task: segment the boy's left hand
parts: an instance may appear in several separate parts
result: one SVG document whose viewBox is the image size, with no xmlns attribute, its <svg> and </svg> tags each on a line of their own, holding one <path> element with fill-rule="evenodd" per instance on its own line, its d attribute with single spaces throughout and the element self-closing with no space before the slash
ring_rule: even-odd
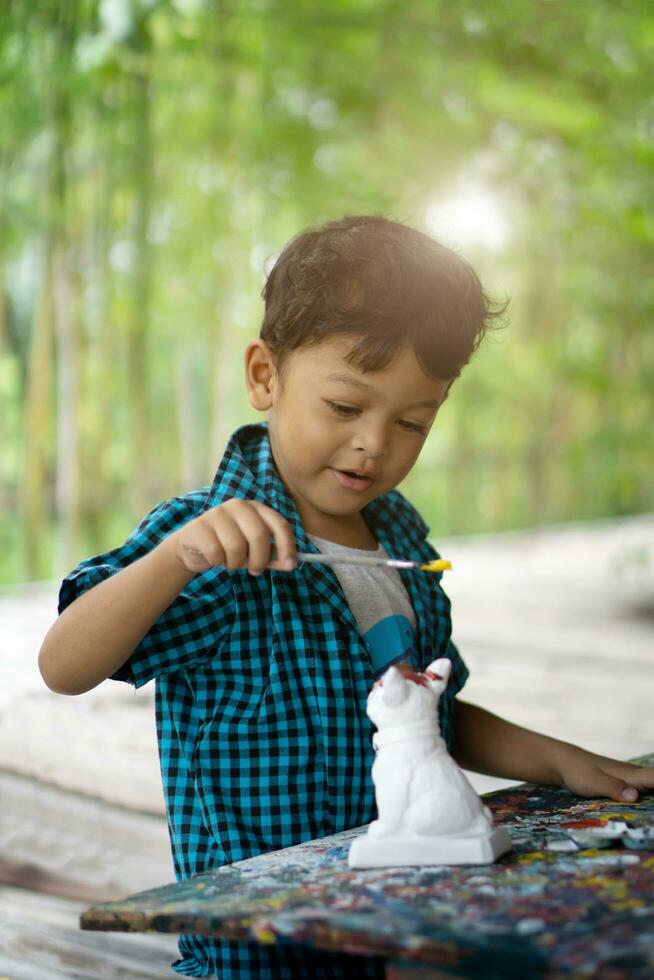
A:
<svg viewBox="0 0 654 980">
<path fill-rule="evenodd" d="M 606 796 L 618 802 L 635 802 L 639 796 L 639 791 L 654 791 L 654 768 L 620 761 L 594 754 L 574 745 L 566 745 L 566 749 L 558 761 L 558 768 L 561 786 L 576 794 L 591 797 Z"/>
</svg>

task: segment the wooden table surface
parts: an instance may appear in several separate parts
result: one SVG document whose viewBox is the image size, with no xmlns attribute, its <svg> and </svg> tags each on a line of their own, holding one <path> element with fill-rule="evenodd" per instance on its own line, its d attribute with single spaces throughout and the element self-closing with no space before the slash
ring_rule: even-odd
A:
<svg viewBox="0 0 654 980">
<path fill-rule="evenodd" d="M 641 826 L 654 821 L 654 795 L 644 796 L 635 805 L 579 798 L 561 789 L 523 785 L 484 796 L 495 817 L 511 834 L 514 850 L 491 865 L 456 867 L 421 867 L 355 870 L 347 865 L 349 842 L 366 828 L 359 828 L 227 865 L 205 875 L 92 907 L 80 917 L 85 930 L 187 932 L 267 943 L 290 942 L 349 953 L 386 956 L 388 977 L 468 977 L 472 978 L 591 977 L 606 980 L 651 980 L 654 975 L 654 850 L 632 850 L 618 842 L 605 849 L 561 850 L 573 846 L 563 824 L 588 818 L 625 819 Z M 654 765 L 654 753 L 637 760 Z"/>
</svg>

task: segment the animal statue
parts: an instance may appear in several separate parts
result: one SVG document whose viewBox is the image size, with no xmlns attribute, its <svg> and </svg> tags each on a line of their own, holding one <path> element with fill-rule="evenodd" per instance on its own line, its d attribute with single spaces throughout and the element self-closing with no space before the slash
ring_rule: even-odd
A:
<svg viewBox="0 0 654 980">
<path fill-rule="evenodd" d="M 379 818 L 369 825 L 368 834 L 373 838 L 454 835 L 461 837 L 485 835 L 492 831 L 493 822 L 491 814 L 449 752 L 439 729 L 438 702 L 447 686 L 452 662 L 444 658 L 433 661 L 423 673 L 416 673 L 405 665 L 391 666 L 372 688 L 367 701 L 367 713 L 379 731 L 372 737 L 376 755 L 372 769 Z"/>
<path fill-rule="evenodd" d="M 436 865 L 489 864 L 513 847 L 507 828 L 493 825 L 492 815 L 449 753 L 440 732 L 438 717 L 438 702 L 448 684 L 452 663 L 444 657 L 432 662 L 424 672 L 418 674 L 405 664 L 391 666 L 374 685 L 367 699 L 367 714 L 378 729 L 373 738 L 376 755 L 372 768 L 379 817 L 351 841 L 347 863 L 354 868 Z"/>
</svg>

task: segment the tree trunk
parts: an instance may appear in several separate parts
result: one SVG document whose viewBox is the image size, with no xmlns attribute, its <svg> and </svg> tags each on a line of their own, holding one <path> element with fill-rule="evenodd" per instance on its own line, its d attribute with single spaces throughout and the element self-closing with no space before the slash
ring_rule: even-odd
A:
<svg viewBox="0 0 654 980">
<path fill-rule="evenodd" d="M 193 352 L 189 345 L 188 338 L 182 336 L 176 340 L 175 350 L 176 417 L 177 421 L 179 445 L 179 475 L 183 490 L 189 490 L 198 485 L 197 476 L 197 454 L 196 450 L 197 440 L 195 414 L 196 406 L 193 364 Z"/>
<path fill-rule="evenodd" d="M 4 419 L 5 411 L 3 406 L 4 396 L 2 387 L 4 360 L 8 346 L 7 342 L 8 330 L 7 326 L 8 314 L 8 307 L 6 290 L 3 239 L 3 223 L 0 215 L 0 508 L 5 510 L 3 485 L 5 477 L 5 467 L 4 452 L 6 433 L 5 435 Z"/>
<path fill-rule="evenodd" d="M 77 561 L 80 518 L 79 398 L 81 364 L 79 306 L 75 300 L 74 274 L 72 268 L 76 252 L 71 247 L 71 236 L 69 226 L 69 187 L 67 171 L 67 154 L 71 139 L 71 76 L 72 54 L 78 31 L 78 8 L 74 3 L 54 12 L 51 28 L 54 45 L 52 62 L 56 75 L 47 100 L 52 146 L 50 161 L 50 223 L 56 353 L 57 393 L 57 441 L 55 483 L 56 545 L 54 567 L 57 574 L 68 569 Z"/>
<path fill-rule="evenodd" d="M 81 363 L 79 309 L 79 300 L 68 264 L 68 250 L 62 236 L 55 240 L 53 255 L 56 313 L 55 319 L 57 342 L 57 446 L 55 507 L 57 518 L 57 543 L 55 557 L 55 572 L 66 571 L 77 562 L 80 522 L 80 438 L 79 429 L 80 407 L 80 369 Z"/>
<path fill-rule="evenodd" d="M 37 301 L 29 351 L 25 407 L 25 440 L 23 450 L 22 496 L 25 525 L 24 543 L 25 549 L 25 573 L 28 579 L 36 579 L 48 576 L 51 570 L 46 563 L 46 546 L 49 528 L 48 473 L 48 452 L 51 444 L 52 424 L 53 325 L 54 313 L 52 240 L 46 239 L 43 278 Z"/>
<path fill-rule="evenodd" d="M 123 390 L 117 379 L 121 378 L 125 365 L 124 346 L 119 343 L 117 326 L 112 316 L 113 276 L 109 257 L 112 238 L 112 205 L 118 184 L 116 154 L 113 139 L 113 120 L 106 120 L 106 107 L 101 97 L 104 91 L 95 95 L 93 130 L 99 163 L 97 180 L 93 183 L 92 234 L 89 243 L 88 265 L 92 270 L 97 289 L 96 328 L 89 332 L 84 381 L 85 385 L 84 399 L 89 418 L 87 434 L 82 446 L 83 472 L 90 475 L 83 482 L 83 503 L 84 525 L 91 551 L 96 554 L 115 544 L 108 529 L 112 526 L 106 518 L 121 509 L 120 493 L 126 482 L 112 482 L 106 461 L 108 452 L 119 440 L 116 405 L 118 399 L 117 390 Z M 115 89 L 116 82 L 109 82 L 108 90 Z"/>
<path fill-rule="evenodd" d="M 134 191 L 132 230 L 135 254 L 132 284 L 132 314 L 127 343 L 127 371 L 129 412 L 131 443 L 131 504 L 134 517 L 140 518 L 151 506 L 152 482 L 149 477 L 151 469 L 149 428 L 150 424 L 149 397 L 149 346 L 151 275 L 151 251 L 148 236 L 151 212 L 153 173 L 153 161 L 151 127 L 151 94 L 148 58 L 151 46 L 146 12 L 135 21 L 133 28 L 132 54 L 134 66 L 130 75 L 130 87 L 132 118 L 132 183 Z"/>
<path fill-rule="evenodd" d="M 229 197 L 220 213 L 215 213 L 215 226 L 220 228 L 230 244 L 223 251 L 230 258 L 229 272 L 223 267 L 217 270 L 218 297 L 212 327 L 209 333 L 209 345 L 212 370 L 211 387 L 211 425 L 208 450 L 208 465 L 213 475 L 230 435 L 234 385 L 231 335 L 234 327 L 230 322 L 230 309 L 227 296 L 237 288 L 243 264 L 239 251 L 244 235 L 244 228 L 240 227 L 234 212 L 242 181 L 237 162 L 236 124 L 234 110 L 235 96 L 234 59 L 230 57 L 229 19 L 226 13 L 224 0 L 214 0 L 212 11 L 212 45 L 217 72 L 215 78 L 216 100 L 221 107 L 220 122 L 213 135 L 212 148 L 214 157 L 229 174 L 227 184 L 230 189 Z"/>
</svg>

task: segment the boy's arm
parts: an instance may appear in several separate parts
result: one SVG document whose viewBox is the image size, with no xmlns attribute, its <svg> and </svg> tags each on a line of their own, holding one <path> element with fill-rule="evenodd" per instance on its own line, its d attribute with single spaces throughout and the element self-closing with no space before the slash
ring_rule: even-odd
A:
<svg viewBox="0 0 654 980">
<path fill-rule="evenodd" d="M 453 755 L 458 764 L 467 769 L 495 776 L 522 780 L 541 785 L 559 785 L 582 796 L 607 796 L 619 802 L 634 802 L 638 797 L 638 789 L 654 789 L 654 768 L 635 765 L 597 755 L 572 744 L 520 727 L 482 708 L 454 698 L 454 728 Z"/>
<path fill-rule="evenodd" d="M 260 574 L 264 568 L 291 571 L 297 564 L 295 541 L 291 527 L 283 517 L 267 506 L 253 500 L 231 499 L 206 511 L 166 537 L 148 553 L 79 596 L 63 611 L 46 636 L 39 654 L 39 668 L 46 685 L 56 693 L 74 695 L 84 693 L 98 685 L 122 666 L 158 619 L 195 575 L 218 565 L 232 569 L 248 567 L 252 574 Z M 270 562 L 273 542 L 279 556 Z"/>
<path fill-rule="evenodd" d="M 80 596 L 62 612 L 45 637 L 39 655 L 39 668 L 46 685 L 56 693 L 74 695 L 85 693 L 113 674 L 127 659 L 154 623 L 196 573 L 184 567 L 176 555 L 175 541 L 172 534 L 149 553 Z"/>
</svg>

